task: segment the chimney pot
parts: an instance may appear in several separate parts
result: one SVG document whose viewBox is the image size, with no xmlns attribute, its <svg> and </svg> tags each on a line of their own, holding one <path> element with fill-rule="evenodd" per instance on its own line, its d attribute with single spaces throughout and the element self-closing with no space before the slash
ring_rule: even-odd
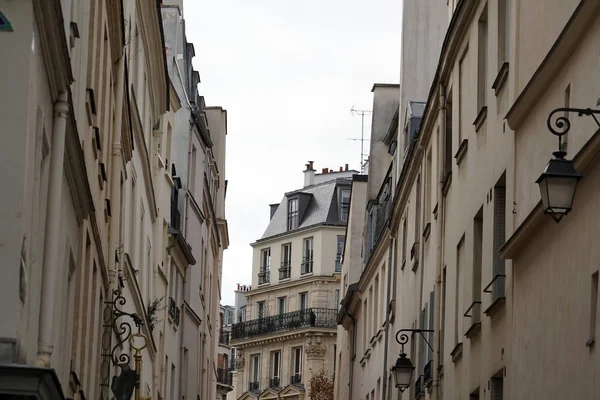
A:
<svg viewBox="0 0 600 400">
<path fill-rule="evenodd" d="M 343 172 L 343 168 L 341 165 L 339 168 L 340 173 L 341 172 Z"/>
<path fill-rule="evenodd" d="M 349 166 L 346 162 L 345 167 L 345 171 L 348 171 L 349 170 Z"/>
</svg>

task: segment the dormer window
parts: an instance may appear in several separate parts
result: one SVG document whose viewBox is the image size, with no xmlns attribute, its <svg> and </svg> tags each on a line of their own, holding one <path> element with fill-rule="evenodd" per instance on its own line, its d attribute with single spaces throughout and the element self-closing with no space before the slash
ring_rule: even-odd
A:
<svg viewBox="0 0 600 400">
<path fill-rule="evenodd" d="M 343 222 L 347 222 L 348 218 L 349 209 L 350 201 L 350 190 L 348 189 L 342 189 L 340 195 L 340 221 Z"/>
<path fill-rule="evenodd" d="M 298 201 L 298 197 L 293 199 L 288 200 L 288 209 L 287 230 L 289 231 L 298 228 L 299 222 Z"/>
</svg>

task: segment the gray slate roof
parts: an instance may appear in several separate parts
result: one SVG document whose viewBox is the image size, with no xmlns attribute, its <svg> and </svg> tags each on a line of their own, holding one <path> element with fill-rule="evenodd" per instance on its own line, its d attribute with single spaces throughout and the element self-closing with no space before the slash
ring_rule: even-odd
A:
<svg viewBox="0 0 600 400">
<path fill-rule="evenodd" d="M 337 179 L 310 186 L 294 191 L 285 194 L 264 233 L 261 239 L 264 239 L 282 234 L 287 233 L 287 209 L 288 199 L 292 198 L 294 194 L 304 193 L 310 195 L 310 200 L 306 209 L 299 222 L 298 230 L 319 224 L 324 224 L 345 226 L 345 223 L 339 220 L 338 205 L 336 187 L 343 186 L 350 188 L 351 178 L 337 178 Z"/>
</svg>

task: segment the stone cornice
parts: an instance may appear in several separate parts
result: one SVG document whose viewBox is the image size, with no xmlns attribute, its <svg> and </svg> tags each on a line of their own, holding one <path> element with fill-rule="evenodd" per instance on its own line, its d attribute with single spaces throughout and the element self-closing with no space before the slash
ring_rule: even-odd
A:
<svg viewBox="0 0 600 400">
<path fill-rule="evenodd" d="M 268 335 L 248 339 L 231 341 L 232 348 L 244 349 L 279 342 L 302 338 L 314 333 L 323 334 L 328 334 L 331 336 L 336 336 L 337 332 L 337 328 L 329 328 L 308 327 L 286 332 L 278 332 Z"/>
<path fill-rule="evenodd" d="M 284 289 L 292 287 L 299 286 L 316 283 L 320 281 L 324 283 L 332 283 L 339 282 L 339 278 L 340 274 L 336 273 L 337 274 L 326 276 L 328 275 L 311 275 L 310 277 L 297 279 L 284 282 L 273 285 L 269 285 L 257 288 L 245 293 L 247 298 L 253 296 L 258 295 L 276 290 Z"/>
</svg>

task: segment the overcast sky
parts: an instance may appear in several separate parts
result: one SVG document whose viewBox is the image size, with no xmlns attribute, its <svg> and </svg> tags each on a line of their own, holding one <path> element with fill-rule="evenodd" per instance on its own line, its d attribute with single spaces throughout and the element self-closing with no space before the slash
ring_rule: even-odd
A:
<svg viewBox="0 0 600 400">
<path fill-rule="evenodd" d="M 226 212 L 229 227 L 230 247 L 225 251 L 222 290 L 222 304 L 233 304 L 235 284 L 251 284 L 252 252 L 250 244 L 261 237 L 269 221 L 269 204 L 280 202 L 284 193 L 301 187 L 306 162 L 312 159 L 318 172 L 325 167 L 337 169 L 346 163 L 359 170 L 360 142 L 347 139 L 361 137 L 360 116 L 352 116 L 349 110 L 354 105 L 356 109 L 372 109 L 372 83 L 398 83 L 400 58 L 401 0 L 214 0 L 210 1 L 186 0 L 183 6 L 188 41 L 194 43 L 196 54 L 194 65 L 201 75 L 200 91 L 205 97 L 207 105 L 220 105 L 228 111 L 228 127 L 226 173 L 228 184 Z M 370 115 L 365 120 L 365 138 L 370 134 Z"/>
</svg>

